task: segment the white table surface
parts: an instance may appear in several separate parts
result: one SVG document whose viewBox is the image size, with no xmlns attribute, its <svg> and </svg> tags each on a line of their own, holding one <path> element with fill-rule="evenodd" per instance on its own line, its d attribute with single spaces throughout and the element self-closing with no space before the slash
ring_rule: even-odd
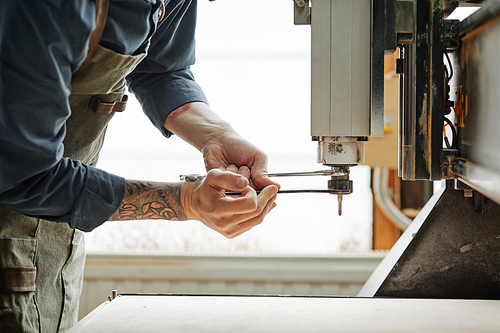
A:
<svg viewBox="0 0 500 333">
<path fill-rule="evenodd" d="M 476 300 L 387 299 L 377 298 L 346 298 L 225 296 L 178 296 L 160 295 L 137 296 L 119 296 L 112 301 L 104 303 L 74 326 L 68 333 L 85 332 L 185 332 L 229 332 L 234 333 L 257 332 L 385 332 L 500 332 L 500 301 Z"/>
</svg>

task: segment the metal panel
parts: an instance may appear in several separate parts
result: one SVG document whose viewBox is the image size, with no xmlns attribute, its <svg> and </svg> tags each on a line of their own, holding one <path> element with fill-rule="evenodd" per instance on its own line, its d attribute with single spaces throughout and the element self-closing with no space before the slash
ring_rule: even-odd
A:
<svg viewBox="0 0 500 333">
<path fill-rule="evenodd" d="M 331 61 L 330 50 L 330 22 L 331 2 L 328 0 L 315 1 L 311 9 L 311 79 L 312 77 L 311 86 L 311 136 L 320 136 L 324 135 L 329 136 L 330 132 L 331 117 L 330 110 L 330 93 L 331 89 L 330 74 L 330 65 Z M 349 127 L 349 123 L 343 125 Z"/>
<path fill-rule="evenodd" d="M 351 22 L 351 30 L 352 34 L 351 47 L 351 83 L 352 87 L 351 98 L 351 127 L 352 135 L 357 136 L 370 136 L 371 102 L 371 52 L 369 51 L 371 48 L 371 1 L 367 0 L 360 0 L 351 2 L 351 11 L 352 15 Z M 382 96 L 382 106 L 379 111 L 383 112 L 383 93 Z M 378 83 L 383 87 L 383 77 Z M 383 56 L 381 56 L 380 61 L 383 65 Z M 383 123 L 383 114 L 379 118 Z"/>
<path fill-rule="evenodd" d="M 313 3 L 311 16 L 312 42 L 311 56 L 312 70 L 311 96 L 312 114 L 312 136 L 370 136 L 370 110 L 371 96 L 370 92 L 371 76 L 370 68 L 371 18 L 371 0 L 318 0 Z"/>
<path fill-rule="evenodd" d="M 453 181 L 447 181 L 446 191 L 436 194 L 417 217 L 366 283 L 359 295 L 368 296 L 423 298 L 500 299 L 500 240 L 500 206 L 489 200 L 482 201 L 480 195 L 476 192 L 474 197 L 465 197 L 463 192 L 454 189 Z"/>
<path fill-rule="evenodd" d="M 460 25 L 460 35 L 463 35 L 460 49 L 452 54 L 453 58 L 454 75 L 452 83 L 452 93 L 458 113 L 456 123 L 458 123 L 458 148 L 460 152 L 461 163 L 456 171 L 467 183 L 486 195 L 500 203 L 500 114 L 499 110 L 500 82 L 500 2 L 489 2 Z"/>
<path fill-rule="evenodd" d="M 330 94 L 330 132 L 323 135 L 352 136 L 353 118 L 352 120 L 353 111 L 352 98 L 354 94 L 352 71 L 355 60 L 352 53 L 352 39 L 353 37 L 351 28 L 353 24 L 352 20 L 353 16 L 352 1 L 335 0 L 330 3 L 332 3 L 330 19 L 330 56 L 331 60 L 330 69 L 330 78 L 331 83 Z M 313 117 L 316 115 L 318 110 L 312 109 Z M 311 79 L 315 80 L 314 75 Z"/>
<path fill-rule="evenodd" d="M 396 0 L 372 0 L 372 10 L 371 57 L 371 80 L 370 84 L 371 94 L 370 136 L 380 137 L 384 136 L 384 55 L 386 50 L 392 49 L 396 49 L 396 33 L 394 8 Z M 392 31 L 394 36 L 390 36 Z"/>
<path fill-rule="evenodd" d="M 380 287 L 397 263 L 400 258 L 406 250 L 413 240 L 414 236 L 420 229 L 435 206 L 440 200 L 446 188 L 442 187 L 431 198 L 392 248 L 379 265 L 374 271 L 358 294 L 359 297 L 373 297 L 380 288 Z"/>
</svg>

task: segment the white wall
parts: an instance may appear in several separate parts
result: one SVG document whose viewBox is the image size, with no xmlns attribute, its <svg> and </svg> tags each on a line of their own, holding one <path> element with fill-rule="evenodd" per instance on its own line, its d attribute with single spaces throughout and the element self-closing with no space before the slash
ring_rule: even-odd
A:
<svg viewBox="0 0 500 333">
<path fill-rule="evenodd" d="M 79 317 L 81 318 L 105 301 L 113 289 L 121 293 L 163 293 L 186 294 L 256 294 L 289 295 L 326 295 L 355 296 L 383 257 L 383 252 L 364 255 L 353 255 L 316 257 L 262 256 L 180 256 L 91 254 L 87 255 L 83 290 L 80 303 Z"/>
</svg>

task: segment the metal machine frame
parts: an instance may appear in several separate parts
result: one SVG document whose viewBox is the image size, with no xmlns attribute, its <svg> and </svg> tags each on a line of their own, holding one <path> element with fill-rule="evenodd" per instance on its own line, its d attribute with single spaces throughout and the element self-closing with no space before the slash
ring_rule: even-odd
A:
<svg viewBox="0 0 500 333">
<path fill-rule="evenodd" d="M 484 1 L 481 9 L 462 22 L 444 19 L 459 5 L 468 5 L 470 1 L 428 0 L 371 0 L 371 22 L 370 107 L 365 107 L 364 119 L 374 120 L 383 108 L 376 97 L 383 91 L 383 54 L 400 50 L 396 70 L 400 77 L 399 154 L 399 175 L 405 180 L 435 180 L 447 179 L 441 191 L 435 194 L 373 274 L 359 295 L 370 296 L 421 298 L 465 298 L 500 299 L 500 191 L 500 132 L 498 128 L 500 117 L 496 100 L 500 92 L 500 1 Z M 344 111 L 336 113 L 322 103 L 323 110 L 318 110 L 316 99 L 325 99 L 323 79 L 315 77 L 315 48 L 321 52 L 312 40 L 312 99 L 313 139 L 317 138 L 314 119 L 323 117 L 326 123 L 351 116 Z M 315 26 L 322 25 L 314 21 L 324 13 L 324 3 L 343 3 L 343 7 L 354 9 L 365 0 L 313 0 L 310 16 L 305 19 L 304 8 L 309 8 L 309 1 L 295 0 L 296 22 L 306 24 L 311 22 L 314 37 Z M 453 139 L 443 142 L 443 129 L 446 123 L 453 129 Z M 335 129 L 326 134 L 330 141 L 338 141 Z M 339 158 L 334 155 L 326 164 L 323 159 L 317 160 L 328 165 L 335 165 Z M 336 104 L 335 93 L 326 94 L 326 99 L 332 104 Z M 342 29 L 342 25 L 335 25 L 329 21 L 332 29 Z M 353 33 L 352 27 L 347 27 L 343 33 Z M 319 3 L 321 8 L 315 17 L 315 7 Z M 365 137 L 377 135 L 373 131 Z M 359 138 L 354 133 L 346 134 Z M 352 13 L 344 10 L 345 15 Z"/>
</svg>

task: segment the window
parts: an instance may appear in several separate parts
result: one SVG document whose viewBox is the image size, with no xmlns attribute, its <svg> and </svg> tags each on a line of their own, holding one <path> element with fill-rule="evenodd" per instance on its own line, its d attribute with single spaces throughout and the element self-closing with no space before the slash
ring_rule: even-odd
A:
<svg viewBox="0 0 500 333">
<path fill-rule="evenodd" d="M 213 109 L 230 122 L 240 134 L 261 148 L 269 155 L 269 172 L 315 171 L 326 168 L 316 162 L 316 143 L 310 140 L 310 26 L 293 26 L 293 2 L 275 0 L 266 2 L 221 0 L 214 2 L 200 0 L 197 42 L 197 63 L 193 68 L 195 76 L 205 91 Z M 279 194 L 276 207 L 259 226 L 231 241 L 195 221 L 181 222 L 161 221 L 109 222 L 87 235 L 88 252 L 127 251 L 174 253 L 180 254 L 201 253 L 315 254 L 324 255 L 342 252 L 368 252 L 371 248 L 372 199 L 369 185 L 370 169 L 365 166 L 357 166 L 351 172 L 355 190 L 353 194 L 345 196 L 342 217 L 337 216 L 337 197 L 329 194 Z M 201 153 L 177 137 L 166 140 L 151 124 L 133 98 L 126 112 L 116 115 L 109 127 L 104 148 L 98 166 L 106 170 L 131 179 L 143 179 L 163 181 L 179 181 L 179 175 L 190 173 L 205 173 Z M 328 177 L 296 177 L 278 180 L 283 188 L 312 187 L 326 187 Z"/>
</svg>

